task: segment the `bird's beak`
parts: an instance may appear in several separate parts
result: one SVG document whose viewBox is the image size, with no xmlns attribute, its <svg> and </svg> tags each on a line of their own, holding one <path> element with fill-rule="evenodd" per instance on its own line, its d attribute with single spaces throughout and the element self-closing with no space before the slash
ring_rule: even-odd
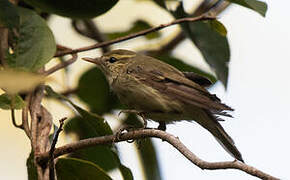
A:
<svg viewBox="0 0 290 180">
<path fill-rule="evenodd" d="M 83 57 L 85 58 L 81 58 L 84 60 L 95 64 L 99 66 L 101 62 L 100 63 L 100 58 L 93 58 Z"/>
</svg>

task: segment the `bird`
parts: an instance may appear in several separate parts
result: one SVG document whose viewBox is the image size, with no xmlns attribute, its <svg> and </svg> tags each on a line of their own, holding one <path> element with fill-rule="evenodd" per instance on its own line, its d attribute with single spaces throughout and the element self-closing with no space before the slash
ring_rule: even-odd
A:
<svg viewBox="0 0 290 180">
<path fill-rule="evenodd" d="M 127 105 L 130 110 L 136 112 L 144 118 L 152 120 L 159 123 L 158 129 L 165 130 L 167 124 L 183 120 L 196 122 L 212 134 L 227 152 L 239 161 L 244 162 L 241 154 L 235 145 L 233 140 L 226 132 L 219 122 L 222 120 L 220 116 L 232 116 L 226 112 L 234 110 L 222 102 L 215 94 L 211 94 L 206 88 L 212 84 L 210 80 L 193 72 L 182 72 L 176 68 L 158 59 L 132 51 L 123 49 L 117 49 L 104 53 L 101 57 L 95 58 L 84 57 L 83 60 L 96 64 L 99 69 L 103 72 L 112 90 L 118 97 L 121 103 Z"/>
</svg>

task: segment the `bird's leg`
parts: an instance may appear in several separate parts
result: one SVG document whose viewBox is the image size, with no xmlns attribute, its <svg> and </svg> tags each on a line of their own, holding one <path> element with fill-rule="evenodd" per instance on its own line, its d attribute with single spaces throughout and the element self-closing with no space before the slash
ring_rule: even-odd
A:
<svg viewBox="0 0 290 180">
<path fill-rule="evenodd" d="M 157 129 L 159 130 L 166 131 L 166 123 L 163 121 L 161 121 L 160 120 L 159 125 Z"/>
</svg>

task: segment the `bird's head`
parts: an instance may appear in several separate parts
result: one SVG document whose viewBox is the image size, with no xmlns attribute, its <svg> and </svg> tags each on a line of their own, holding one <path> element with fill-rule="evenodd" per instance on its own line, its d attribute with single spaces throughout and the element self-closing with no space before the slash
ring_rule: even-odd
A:
<svg viewBox="0 0 290 180">
<path fill-rule="evenodd" d="M 127 50 L 121 49 L 117 49 L 119 50 L 114 50 L 106 53 L 102 56 L 97 58 L 88 58 L 86 57 L 81 59 L 96 64 L 99 69 L 107 76 L 107 78 L 113 77 L 123 72 L 127 68 L 125 68 L 130 62 L 134 61 L 134 60 L 137 55 L 135 52 Z"/>
</svg>

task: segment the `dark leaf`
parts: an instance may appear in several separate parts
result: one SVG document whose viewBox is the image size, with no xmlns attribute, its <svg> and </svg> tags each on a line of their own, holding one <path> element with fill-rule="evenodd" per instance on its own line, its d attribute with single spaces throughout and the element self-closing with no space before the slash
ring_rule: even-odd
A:
<svg viewBox="0 0 290 180">
<path fill-rule="evenodd" d="M 105 146 L 97 146 L 84 149 L 75 152 L 70 155 L 70 157 L 73 157 L 85 160 L 90 161 L 96 164 L 106 171 L 108 171 L 118 167 L 124 179 L 133 179 L 132 173 L 131 173 L 130 169 L 121 164 L 120 160 L 116 152 L 117 151 L 113 146 L 107 145 L 108 146 L 103 145 Z M 85 139 L 98 136 L 89 124 L 80 117 L 76 117 L 71 119 L 66 123 L 64 127 L 64 131 L 67 133 L 74 133 L 78 135 L 79 139 Z"/>
<path fill-rule="evenodd" d="M 159 165 L 158 163 L 156 151 L 151 139 L 148 138 L 143 140 L 139 143 L 138 152 L 139 156 L 142 163 L 141 163 L 145 172 L 144 174 L 145 174 L 147 180 L 160 180 L 162 179 L 161 176 Z"/>
<path fill-rule="evenodd" d="M 124 180 L 133 180 L 133 178 L 134 180 L 133 175 L 130 169 L 127 167 L 121 164 L 120 163 L 119 169 L 121 173 Z"/>
<path fill-rule="evenodd" d="M 226 0 L 233 3 L 238 4 L 245 7 L 253 10 L 257 12 L 263 16 L 264 17 L 265 17 L 267 10 L 267 4 L 264 2 L 259 1 L 255 0 Z"/>
<path fill-rule="evenodd" d="M 147 138 L 147 139 L 136 141 L 141 143 L 135 145 L 137 145 L 138 146 L 137 151 L 139 155 L 140 159 L 142 163 L 141 164 L 143 167 L 144 173 L 147 180 L 160 180 L 161 178 L 161 174 L 158 162 L 157 157 L 156 151 L 151 139 Z M 143 125 L 142 121 L 141 123 L 140 121 L 135 114 L 129 114 L 129 116 L 127 118 L 124 123 L 127 125 L 135 127 L 142 127 Z"/>
<path fill-rule="evenodd" d="M 162 8 L 167 9 L 166 4 L 166 2 L 174 2 L 175 1 L 175 2 L 179 0 L 153 0 L 153 2 L 157 3 L 156 4 Z M 143 0 L 138 0 L 141 1 L 145 1 Z"/>
<path fill-rule="evenodd" d="M 0 0 L 0 10 L 1 8 L 0 15 L 0 26 L 2 25 L 8 28 L 17 28 L 19 25 L 19 15 L 16 6 L 15 6 L 7 0 Z"/>
<path fill-rule="evenodd" d="M 91 162 L 74 158 L 59 158 L 55 166 L 56 170 L 57 178 L 61 180 L 92 180 L 90 179 L 99 180 L 111 180 L 110 176 L 103 170 L 98 166 Z"/>
<path fill-rule="evenodd" d="M 166 9 L 166 5 L 165 0 L 152 0 L 161 7 L 165 9 Z"/>
<path fill-rule="evenodd" d="M 119 32 L 107 33 L 107 35 L 110 39 L 114 39 L 116 38 L 125 36 L 133 33 L 138 32 L 142 30 L 143 30 L 153 27 L 145 21 L 143 20 L 138 20 L 134 22 L 132 27 L 128 30 L 123 32 Z M 146 39 L 150 40 L 151 39 L 157 38 L 161 36 L 160 32 L 156 31 L 145 35 Z"/>
<path fill-rule="evenodd" d="M 181 71 L 188 72 L 193 72 L 198 74 L 207 78 L 213 83 L 215 83 L 217 80 L 213 75 L 202 70 L 197 67 L 184 63 L 183 61 L 177 58 L 171 56 L 165 55 L 157 57 L 159 59 L 175 67 Z"/>
<path fill-rule="evenodd" d="M 93 162 L 94 163 L 99 166 L 106 171 L 108 171 L 117 167 L 118 167 L 118 163 L 119 161 L 115 156 L 114 152 L 112 149 L 113 147 L 109 145 L 104 145 L 102 146 L 98 146 L 87 148 L 80 150 L 74 152 L 70 154 L 70 158 L 71 157 L 77 158 Z M 66 123 L 64 127 L 64 131 L 67 133 L 75 133 L 78 137 L 80 139 L 85 139 L 100 136 L 88 122 L 81 117 L 76 117 L 71 119 Z"/>
<path fill-rule="evenodd" d="M 201 52 L 203 56 L 206 61 L 215 72 L 219 80 L 223 83 L 225 87 L 227 87 L 228 71 L 228 65 L 230 57 L 230 53 L 229 44 L 227 38 L 212 28 L 209 21 L 197 21 L 199 22 L 185 23 L 181 25 L 183 29 L 189 37 Z M 175 12 L 173 12 L 174 16 L 178 18 L 186 17 L 187 15 L 184 11 L 182 3 L 180 4 Z"/>
<path fill-rule="evenodd" d="M 83 74 L 80 79 L 78 85 L 78 89 L 77 94 L 80 99 L 89 105 L 91 111 L 96 113 L 99 114 L 103 114 L 110 111 L 115 108 L 121 107 L 120 103 L 118 99 L 110 90 L 109 86 L 105 77 L 101 71 L 97 68 L 92 68 Z"/>
<path fill-rule="evenodd" d="M 53 34 L 43 19 L 33 11 L 28 9 L 18 7 L 18 11 L 20 15 L 20 25 L 18 35 L 16 35 L 16 43 L 15 48 L 13 54 L 8 54 L 7 58 L 7 62 L 10 67 L 23 69 L 29 71 L 35 71 L 42 67 L 50 60 L 51 60 L 54 55 L 56 50 L 56 46 Z"/>
<path fill-rule="evenodd" d="M 133 175 L 130 169 L 122 164 L 116 152 L 113 152 L 113 153 L 115 157 L 116 162 L 118 162 L 119 169 L 121 173 L 124 180 L 131 180 L 135 179 L 133 177 Z"/>
<path fill-rule="evenodd" d="M 95 17 L 100 15 L 110 10 L 118 1 L 119 0 L 87 0 L 83 1 L 77 0 L 23 0 L 27 3 L 42 10 L 43 11 L 50 13 L 54 13 L 63 16 L 74 18 L 84 18 L 86 19 Z"/>
<path fill-rule="evenodd" d="M 11 95 L 7 94 L 4 94 L 0 95 L 0 108 L 8 110 L 6 109 L 22 109 L 25 105 L 25 103 L 22 98 L 18 95 Z"/>
<path fill-rule="evenodd" d="M 33 152 L 31 152 L 26 162 L 27 169 L 28 179 L 31 180 L 37 180 L 38 178 L 37 171 L 36 167 L 34 163 L 34 159 Z"/>
<path fill-rule="evenodd" d="M 112 131 L 109 125 L 102 117 L 97 115 L 93 113 L 91 113 L 83 109 L 75 104 L 70 100 L 66 97 L 62 95 L 55 92 L 51 87 L 47 86 L 46 85 L 45 91 L 46 89 L 47 94 L 52 97 L 66 101 L 72 105 L 85 121 L 87 121 L 93 128 L 96 134 L 100 135 L 98 136 L 107 135 L 111 135 L 112 133 Z"/>
</svg>

